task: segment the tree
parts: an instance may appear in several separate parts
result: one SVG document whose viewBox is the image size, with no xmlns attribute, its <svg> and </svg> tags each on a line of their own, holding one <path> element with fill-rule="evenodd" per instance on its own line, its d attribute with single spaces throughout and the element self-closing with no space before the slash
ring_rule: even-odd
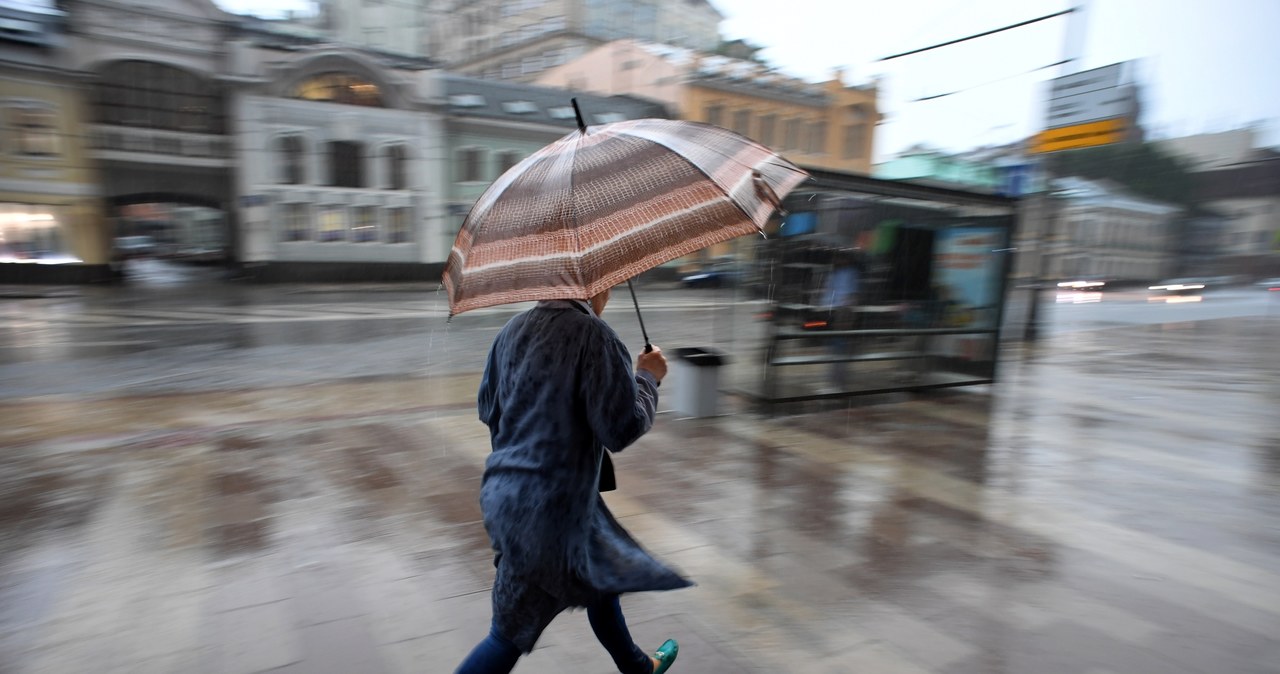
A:
<svg viewBox="0 0 1280 674">
<path fill-rule="evenodd" d="M 1188 167 L 1180 158 L 1162 150 L 1154 144 L 1134 142 L 1095 147 L 1058 153 L 1050 158 L 1050 167 L 1054 175 L 1061 176 L 1073 175 L 1085 178 L 1107 179 L 1123 185 L 1136 194 L 1176 205 L 1189 206 L 1194 203 L 1194 180 Z"/>
</svg>

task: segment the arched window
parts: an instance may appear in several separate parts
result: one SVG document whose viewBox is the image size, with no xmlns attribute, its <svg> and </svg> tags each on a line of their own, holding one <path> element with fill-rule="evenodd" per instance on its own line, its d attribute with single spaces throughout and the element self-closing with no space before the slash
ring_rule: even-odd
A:
<svg viewBox="0 0 1280 674">
<path fill-rule="evenodd" d="M 370 107 L 385 107 L 379 86 L 363 78 L 348 73 L 330 72 L 308 78 L 296 85 L 290 95 L 294 98 L 315 101 L 321 101 Z"/>
<path fill-rule="evenodd" d="M 387 165 L 387 188 L 394 190 L 402 190 L 407 188 L 407 152 L 404 145 L 396 144 L 388 147 L 386 151 Z"/>
<path fill-rule="evenodd" d="M 224 100 L 218 84 L 176 67 L 145 61 L 128 60 L 111 63 L 102 70 L 94 88 L 94 119 L 96 123 L 198 133 L 225 134 Z"/>
<path fill-rule="evenodd" d="M 298 135 L 289 135 L 280 138 L 278 142 L 280 153 L 280 184 L 302 184 L 306 182 L 305 161 L 305 155 L 302 137 Z"/>
</svg>

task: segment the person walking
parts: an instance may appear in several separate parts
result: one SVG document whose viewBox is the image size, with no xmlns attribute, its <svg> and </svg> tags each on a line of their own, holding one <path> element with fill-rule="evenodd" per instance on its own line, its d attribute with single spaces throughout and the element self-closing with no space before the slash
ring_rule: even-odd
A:
<svg viewBox="0 0 1280 674">
<path fill-rule="evenodd" d="M 508 322 L 491 347 L 478 395 L 479 419 L 490 428 L 492 452 L 486 461 L 480 495 L 484 524 L 496 556 L 490 631 L 459 666 L 455 674 L 489 674 L 510 672 L 523 654 L 528 654 L 551 621 L 565 609 L 585 607 L 591 628 L 622 674 L 661 674 L 668 671 L 678 654 L 678 642 L 669 639 L 650 655 L 632 641 L 618 598 L 624 593 L 671 590 L 693 585 L 645 551 L 613 517 L 599 493 L 604 452 L 621 452 L 652 427 L 660 384 L 667 371 L 667 361 L 658 347 L 639 356 L 633 371 L 626 346 L 600 317 L 609 299 L 608 290 L 587 300 L 545 300 Z"/>
</svg>

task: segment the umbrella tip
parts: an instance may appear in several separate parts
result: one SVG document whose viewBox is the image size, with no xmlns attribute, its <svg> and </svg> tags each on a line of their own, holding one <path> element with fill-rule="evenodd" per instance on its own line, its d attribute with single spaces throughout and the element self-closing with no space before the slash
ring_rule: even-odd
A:
<svg viewBox="0 0 1280 674">
<path fill-rule="evenodd" d="M 573 97 L 571 101 L 575 114 L 578 127 L 581 132 L 586 133 L 587 127 L 585 123 L 576 97 Z"/>
</svg>

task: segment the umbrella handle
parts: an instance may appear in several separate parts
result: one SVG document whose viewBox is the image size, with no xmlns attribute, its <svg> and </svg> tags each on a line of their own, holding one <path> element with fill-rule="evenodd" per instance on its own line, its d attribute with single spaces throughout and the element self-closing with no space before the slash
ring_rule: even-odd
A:
<svg viewBox="0 0 1280 674">
<path fill-rule="evenodd" d="M 636 311 L 637 316 L 645 343 L 644 353 L 649 353 L 653 351 L 653 347 L 649 340 L 645 327 L 631 279 L 628 279 L 627 282 L 633 301 Z"/>
</svg>

